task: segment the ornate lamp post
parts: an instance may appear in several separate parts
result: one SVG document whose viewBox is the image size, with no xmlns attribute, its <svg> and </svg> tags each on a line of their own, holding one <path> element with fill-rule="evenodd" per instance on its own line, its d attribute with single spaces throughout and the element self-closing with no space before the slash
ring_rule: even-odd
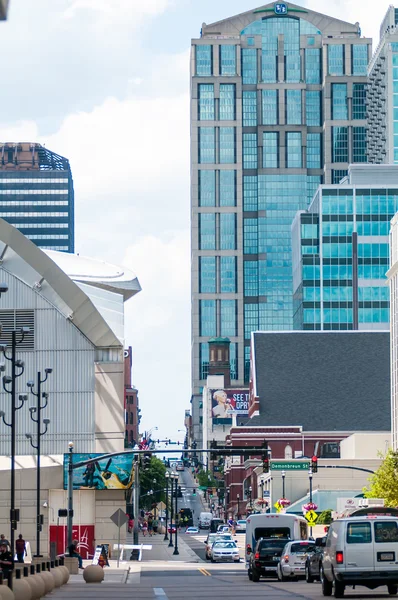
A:
<svg viewBox="0 0 398 600">
<path fill-rule="evenodd" d="M 41 393 L 41 386 L 52 372 L 52 368 L 47 368 L 45 371 L 45 377 L 41 379 L 41 372 L 37 372 L 37 392 L 34 391 L 34 381 L 28 381 L 27 385 L 31 392 L 37 399 L 37 406 L 29 408 L 31 420 L 37 424 L 37 441 L 34 445 L 31 433 L 25 436 L 30 440 L 31 446 L 37 450 L 37 468 L 36 472 L 37 478 L 36 487 L 36 519 L 37 533 L 36 556 L 40 558 L 40 534 L 42 530 L 43 518 L 40 512 L 41 507 L 40 500 L 41 476 L 40 468 L 41 450 L 41 437 L 46 434 L 50 420 L 48 419 L 43 419 L 43 423 L 45 427 L 43 433 L 41 430 L 41 411 L 47 407 L 48 401 L 48 394 L 45 392 Z M 42 405 L 42 399 L 44 399 L 44 403 Z"/>
<path fill-rule="evenodd" d="M 179 555 L 178 544 L 178 534 L 177 536 L 178 529 L 177 525 L 178 505 L 178 495 L 177 491 L 178 487 L 178 481 L 179 477 L 177 473 L 174 473 L 175 489 L 175 514 L 176 526 L 175 539 L 175 543 L 173 555 Z"/>
<path fill-rule="evenodd" d="M 252 486 L 249 486 L 248 493 L 249 494 L 250 508 L 252 508 Z"/>
<path fill-rule="evenodd" d="M 281 471 L 282 481 L 282 498 L 285 498 L 285 481 L 286 473 L 283 469 L 283 471 Z"/>
<path fill-rule="evenodd" d="M 240 495 L 238 492 L 237 497 L 237 516 L 239 520 L 240 518 Z"/>
<path fill-rule="evenodd" d="M 168 472 L 167 470 L 165 474 L 166 482 L 166 507 L 165 511 L 166 513 L 165 530 L 164 541 L 166 541 L 169 539 L 168 536 L 168 483 L 170 476 L 169 470 Z"/>
<path fill-rule="evenodd" d="M 173 535 L 172 528 L 174 516 L 173 494 L 174 492 L 174 472 L 173 472 L 171 473 L 170 474 L 170 490 L 171 488 L 170 495 L 170 540 L 168 546 L 169 547 L 173 547 Z M 177 535 L 177 533 L 174 534 Z"/>
</svg>

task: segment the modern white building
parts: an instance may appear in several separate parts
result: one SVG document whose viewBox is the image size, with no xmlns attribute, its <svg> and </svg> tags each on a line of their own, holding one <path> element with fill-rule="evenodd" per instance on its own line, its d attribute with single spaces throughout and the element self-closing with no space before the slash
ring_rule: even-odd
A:
<svg viewBox="0 0 398 600">
<path fill-rule="evenodd" d="M 390 242 L 390 268 L 387 274 L 390 285 L 390 329 L 391 351 L 391 412 L 392 448 L 396 451 L 398 448 L 398 212 L 391 221 Z"/>
</svg>

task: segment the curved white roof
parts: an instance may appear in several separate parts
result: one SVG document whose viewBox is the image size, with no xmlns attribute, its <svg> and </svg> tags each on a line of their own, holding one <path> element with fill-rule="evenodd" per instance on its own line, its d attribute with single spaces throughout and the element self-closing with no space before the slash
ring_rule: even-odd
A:
<svg viewBox="0 0 398 600">
<path fill-rule="evenodd" d="M 137 277 L 131 270 L 100 260 L 91 258 L 77 254 L 72 254 L 50 250 L 43 250 L 72 280 L 122 294 L 125 301 L 140 291 L 142 291 Z"/>
</svg>

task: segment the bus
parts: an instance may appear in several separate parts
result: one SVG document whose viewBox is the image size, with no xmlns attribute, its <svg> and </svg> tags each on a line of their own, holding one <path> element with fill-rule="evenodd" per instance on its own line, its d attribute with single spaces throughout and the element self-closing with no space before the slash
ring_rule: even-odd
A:
<svg viewBox="0 0 398 600">
<path fill-rule="evenodd" d="M 306 520 L 301 516 L 286 514 L 272 514 L 254 514 L 247 517 L 246 524 L 246 567 L 249 568 L 249 561 L 251 552 L 253 551 L 257 541 L 261 538 L 271 538 L 286 539 L 286 542 L 290 540 L 308 540 L 308 525 Z"/>
</svg>

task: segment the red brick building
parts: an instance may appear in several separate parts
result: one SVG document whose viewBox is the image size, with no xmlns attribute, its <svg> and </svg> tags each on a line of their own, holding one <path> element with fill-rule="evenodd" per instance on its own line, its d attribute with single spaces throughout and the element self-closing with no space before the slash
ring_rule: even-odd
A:
<svg viewBox="0 0 398 600">
<path fill-rule="evenodd" d="M 139 440 L 139 431 L 140 413 L 138 395 L 138 391 L 132 384 L 132 350 L 130 346 L 129 348 L 125 350 L 124 363 L 124 384 L 125 392 L 124 396 L 125 418 L 125 446 L 126 448 L 134 446 Z"/>
</svg>

